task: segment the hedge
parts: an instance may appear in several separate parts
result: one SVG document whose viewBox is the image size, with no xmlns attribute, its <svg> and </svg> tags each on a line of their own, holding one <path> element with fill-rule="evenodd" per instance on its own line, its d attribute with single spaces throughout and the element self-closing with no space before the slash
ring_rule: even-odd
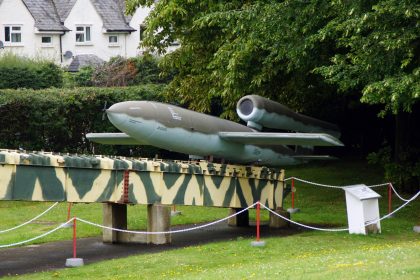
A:
<svg viewBox="0 0 420 280">
<path fill-rule="evenodd" d="M 60 67 L 49 61 L 34 60 L 26 57 L 22 57 L 9 53 L 0 56 L 0 89 L 12 88 L 10 89 L 25 88 L 38 89 L 54 87 L 62 87 L 63 83 L 63 72 Z"/>
<path fill-rule="evenodd" d="M 108 107 L 115 103 L 128 100 L 161 100 L 161 93 L 164 89 L 164 85 L 147 84 L 142 86 L 110 88 L 89 88 L 59 89 L 53 88 L 41 90 L 26 90 L 22 89 L 14 90 L 9 89 L 0 91 L 0 148 L 34 150 L 77 153 L 118 154 L 132 152 L 137 154 L 140 148 L 133 148 L 130 152 L 127 148 L 99 145 L 94 145 L 97 150 L 93 151 L 93 145 L 85 139 L 85 134 L 91 132 L 108 132 L 117 131 L 107 119 L 102 120 L 102 110 L 106 101 Z"/>
</svg>

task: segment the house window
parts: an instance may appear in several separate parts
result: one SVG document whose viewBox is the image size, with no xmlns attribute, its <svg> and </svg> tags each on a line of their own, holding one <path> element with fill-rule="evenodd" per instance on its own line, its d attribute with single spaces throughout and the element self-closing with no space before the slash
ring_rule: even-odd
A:
<svg viewBox="0 0 420 280">
<path fill-rule="evenodd" d="M 21 43 L 22 41 L 22 39 L 21 26 L 11 25 L 6 25 L 8 26 L 4 26 L 5 42 L 14 43 Z"/>
<path fill-rule="evenodd" d="M 41 40 L 42 42 L 42 44 L 49 45 L 52 43 L 52 37 L 50 36 L 42 36 Z"/>
<path fill-rule="evenodd" d="M 144 39 L 144 35 L 146 34 L 144 34 L 146 29 L 146 25 L 144 24 L 140 24 L 139 29 L 139 39 L 141 43 Z"/>
<path fill-rule="evenodd" d="M 81 43 L 91 42 L 91 27 L 89 26 L 77 26 L 76 29 L 76 42 Z"/>
<path fill-rule="evenodd" d="M 118 35 L 110 35 L 109 38 L 109 44 L 112 45 L 117 45 L 118 43 Z"/>
</svg>

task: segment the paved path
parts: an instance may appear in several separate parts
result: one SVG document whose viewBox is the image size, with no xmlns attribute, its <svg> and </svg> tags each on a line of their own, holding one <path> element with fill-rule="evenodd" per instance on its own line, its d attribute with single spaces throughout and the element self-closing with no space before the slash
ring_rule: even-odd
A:
<svg viewBox="0 0 420 280">
<path fill-rule="evenodd" d="M 255 227 L 230 227 L 225 223 L 221 223 L 205 229 L 172 235 L 172 244 L 164 245 L 124 244 L 103 244 L 100 237 L 78 239 L 77 242 L 78 247 L 77 256 L 84 259 L 85 265 L 104 260 L 125 257 L 131 255 L 151 253 L 219 241 L 233 239 L 240 237 L 255 237 Z M 35 245 L 31 245 L 22 247 L 5 249 L 0 249 L 0 276 L 13 275 L 65 268 L 65 260 L 72 257 L 72 241 L 61 241 Z M 295 228 L 277 229 L 271 229 L 264 225 L 261 229 L 261 234 L 262 238 L 270 236 L 285 236 L 301 232 Z M 180 227 L 173 227 L 174 230 Z"/>
</svg>

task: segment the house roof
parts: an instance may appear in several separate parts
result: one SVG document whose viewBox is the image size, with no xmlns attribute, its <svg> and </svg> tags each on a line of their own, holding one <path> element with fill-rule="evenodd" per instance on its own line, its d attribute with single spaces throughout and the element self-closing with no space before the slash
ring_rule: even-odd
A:
<svg viewBox="0 0 420 280">
<path fill-rule="evenodd" d="M 52 1 L 53 0 L 22 0 L 28 10 L 31 14 L 35 21 L 35 26 L 38 30 L 43 31 L 67 31 L 70 30 L 62 24 L 57 12 L 56 7 Z"/>
<path fill-rule="evenodd" d="M 63 24 L 65 20 L 68 16 L 70 12 L 77 0 L 53 0 L 54 3 L 56 7 L 60 19 Z"/>
<path fill-rule="evenodd" d="M 74 56 L 72 61 L 68 67 L 68 71 L 71 72 L 75 72 L 79 71 L 81 67 L 90 66 L 95 67 L 100 65 L 104 63 L 104 60 L 103 60 L 97 56 L 92 54 L 84 54 L 82 55 L 78 55 Z"/>
<path fill-rule="evenodd" d="M 35 21 L 35 27 L 42 31 L 69 31 L 69 29 L 64 26 L 64 22 L 77 0 L 22 0 Z M 103 26 L 107 32 L 132 32 L 136 30 L 128 25 L 132 17 L 133 16 L 125 15 L 125 0 L 90 0 L 103 21 Z M 4 1 L 0 0 L 0 4 Z"/>
<path fill-rule="evenodd" d="M 103 27 L 109 32 L 131 32 L 136 30 L 128 24 L 130 17 L 125 17 L 125 5 L 124 1 L 118 0 L 91 0 L 91 1 L 98 13 L 101 17 L 103 21 Z"/>
</svg>

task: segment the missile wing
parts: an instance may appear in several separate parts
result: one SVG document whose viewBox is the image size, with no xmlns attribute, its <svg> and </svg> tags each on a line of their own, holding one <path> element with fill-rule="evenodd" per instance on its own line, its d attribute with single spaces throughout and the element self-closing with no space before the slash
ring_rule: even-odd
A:
<svg viewBox="0 0 420 280">
<path fill-rule="evenodd" d="M 334 137 L 330 135 L 321 133 L 277 133 L 255 132 L 219 132 L 219 136 L 223 139 L 238 143 L 258 145 L 289 145 L 312 146 L 343 146 L 343 143 Z"/>
<path fill-rule="evenodd" d="M 149 145 L 148 143 L 144 142 L 138 140 L 133 138 L 125 133 L 88 133 L 87 135 L 86 133 L 86 138 L 93 142 L 109 145 Z"/>
</svg>

